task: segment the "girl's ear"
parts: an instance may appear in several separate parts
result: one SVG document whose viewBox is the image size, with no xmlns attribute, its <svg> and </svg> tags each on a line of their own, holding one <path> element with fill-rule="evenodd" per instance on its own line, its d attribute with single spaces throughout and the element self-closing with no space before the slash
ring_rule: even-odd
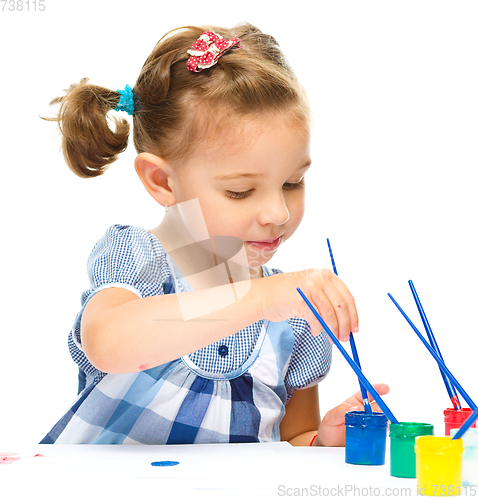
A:
<svg viewBox="0 0 478 500">
<path fill-rule="evenodd" d="M 140 153 L 135 160 L 135 169 L 141 181 L 148 192 L 157 202 L 164 206 L 167 200 L 168 206 L 172 206 L 176 202 L 173 191 L 171 187 L 171 182 L 173 175 L 173 171 L 168 163 L 162 158 L 149 153 Z"/>
</svg>

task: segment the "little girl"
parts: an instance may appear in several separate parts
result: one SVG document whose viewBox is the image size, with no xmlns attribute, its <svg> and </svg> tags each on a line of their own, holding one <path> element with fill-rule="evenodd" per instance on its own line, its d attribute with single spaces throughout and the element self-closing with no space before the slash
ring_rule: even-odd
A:
<svg viewBox="0 0 478 500">
<path fill-rule="evenodd" d="M 317 268 L 288 274 L 265 266 L 281 245 L 294 234 L 304 215 L 304 175 L 310 166 L 309 139 L 310 115 L 306 96 L 284 58 L 275 39 L 246 23 L 231 30 L 215 27 L 187 27 L 174 30 L 160 40 L 145 63 L 134 86 L 116 92 L 88 83 L 87 78 L 71 86 L 64 96 L 51 101 L 62 105 L 56 118 L 63 136 L 63 153 L 69 167 L 80 177 L 98 177 L 128 145 L 129 122 L 115 118 L 115 132 L 107 125 L 109 111 L 127 111 L 133 118 L 133 140 L 138 154 L 134 167 L 148 193 L 166 210 L 163 221 L 151 230 L 125 225 L 112 225 L 95 245 L 87 263 L 91 287 L 82 293 L 82 306 L 69 335 L 69 351 L 79 367 L 78 398 L 41 443 L 132 443 L 157 444 L 286 441 L 299 445 L 344 445 L 344 413 L 354 407 L 363 408 L 360 391 L 320 419 L 317 386 L 330 370 L 331 346 L 318 322 L 296 290 L 299 286 L 342 341 L 358 330 L 358 316 L 351 293 L 331 271 Z M 380 395 L 389 392 L 385 384 L 376 385 Z"/>
</svg>

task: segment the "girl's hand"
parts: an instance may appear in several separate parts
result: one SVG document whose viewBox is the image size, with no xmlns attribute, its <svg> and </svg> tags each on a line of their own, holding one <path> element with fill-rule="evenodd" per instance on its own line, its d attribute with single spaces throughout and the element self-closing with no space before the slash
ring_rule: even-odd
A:
<svg viewBox="0 0 478 500">
<path fill-rule="evenodd" d="M 262 317 L 274 322 L 282 321 L 292 317 L 302 317 L 310 324 L 312 335 L 316 336 L 322 331 L 322 327 L 296 289 L 298 286 L 318 311 L 318 312 L 335 335 L 342 341 L 349 341 L 350 332 L 358 333 L 358 316 L 353 296 L 343 282 L 331 271 L 327 269 L 310 269 L 302 271 L 278 274 L 261 280 L 260 299 L 262 303 Z"/>
<path fill-rule="evenodd" d="M 345 413 L 349 411 L 364 411 L 363 399 L 360 390 L 341 404 L 328 412 L 324 417 L 319 426 L 317 437 L 314 441 L 313 445 L 324 446 L 345 446 Z M 390 390 L 387 384 L 380 383 L 372 385 L 380 395 L 387 394 Z M 371 405 L 374 412 L 381 411 L 377 403 L 373 402 Z M 372 399 L 369 394 L 369 401 L 372 401 Z"/>
</svg>

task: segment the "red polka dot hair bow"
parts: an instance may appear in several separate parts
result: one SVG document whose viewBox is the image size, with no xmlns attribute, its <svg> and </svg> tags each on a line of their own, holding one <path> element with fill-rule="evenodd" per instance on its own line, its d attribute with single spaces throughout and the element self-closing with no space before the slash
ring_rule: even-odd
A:
<svg viewBox="0 0 478 500">
<path fill-rule="evenodd" d="M 199 39 L 195 43 L 191 45 L 191 49 L 187 51 L 191 56 L 187 62 L 187 67 L 190 71 L 199 72 L 216 64 L 221 56 L 232 47 L 239 49 L 240 48 L 240 39 L 236 38 L 232 38 L 228 41 L 219 35 L 211 31 L 208 31 L 203 33 Z"/>
</svg>

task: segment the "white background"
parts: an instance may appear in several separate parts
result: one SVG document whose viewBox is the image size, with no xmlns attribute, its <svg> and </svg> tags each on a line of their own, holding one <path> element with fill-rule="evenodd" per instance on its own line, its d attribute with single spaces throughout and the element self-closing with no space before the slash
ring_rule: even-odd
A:
<svg viewBox="0 0 478 500">
<path fill-rule="evenodd" d="M 76 1 L 45 0 L 45 12 L 0 12 L 0 51 L 2 268 L 0 366 L 0 443 L 37 443 L 68 408 L 77 393 L 77 370 L 67 350 L 67 334 L 80 307 L 80 294 L 88 285 L 85 263 L 94 244 L 112 223 L 131 224 L 149 229 L 159 223 L 164 212 L 145 191 L 133 169 L 135 153 L 133 143 L 102 178 L 78 179 L 67 167 L 60 151 L 60 136 L 53 123 L 40 120 L 39 115 L 50 115 L 49 101 L 82 77 L 113 90 L 134 84 L 143 63 L 160 37 L 171 29 L 187 24 L 232 26 L 244 20 L 275 36 L 308 92 L 314 113 L 313 166 L 307 174 L 306 215 L 300 228 L 268 265 L 289 271 L 330 265 L 325 238 L 331 238 L 339 274 L 356 296 L 362 328 L 356 339 L 364 372 L 372 382 L 384 381 L 392 387 L 386 401 L 399 420 L 436 423 L 436 434 L 443 434 L 442 411 L 450 403 L 434 362 L 385 294 L 390 291 L 423 331 L 407 282 L 413 279 L 448 366 L 474 400 L 478 401 L 476 358 L 478 326 L 476 320 L 477 289 L 476 184 L 478 124 L 478 4 L 473 1 L 326 1 L 226 2 Z M 332 371 L 320 387 L 322 413 L 359 389 L 355 376 L 336 351 Z"/>
</svg>

